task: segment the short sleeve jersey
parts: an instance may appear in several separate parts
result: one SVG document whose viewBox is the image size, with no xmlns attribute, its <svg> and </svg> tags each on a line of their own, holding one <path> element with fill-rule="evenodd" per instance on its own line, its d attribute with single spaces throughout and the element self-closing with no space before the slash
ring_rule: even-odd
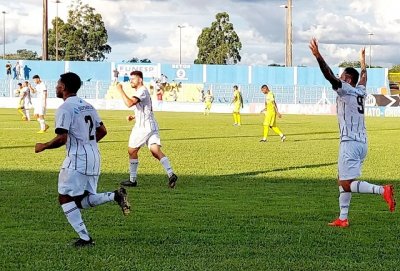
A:
<svg viewBox="0 0 400 271">
<path fill-rule="evenodd" d="M 274 104 L 275 100 L 275 97 L 272 91 L 269 91 L 265 98 L 266 113 L 275 113 L 275 108 Z"/>
<path fill-rule="evenodd" d="M 97 112 L 93 106 L 75 95 L 66 99 L 64 103 L 60 106 L 56 112 L 56 133 L 60 133 L 64 130 L 68 130 L 68 137 L 66 146 L 67 155 L 61 167 L 76 170 L 82 174 L 92 176 L 98 176 L 100 173 L 100 154 L 96 138 L 96 128 L 100 127 L 102 124 Z"/>
<path fill-rule="evenodd" d="M 240 90 L 235 90 L 234 93 L 234 103 L 235 105 L 239 105 L 239 106 L 241 105 L 241 101 L 240 96 L 241 95 L 239 91 Z"/>
<path fill-rule="evenodd" d="M 24 97 L 23 100 L 24 98 L 24 103 L 27 104 L 31 103 L 31 98 L 30 89 L 27 87 L 23 87 L 22 91 L 20 95 L 22 96 L 20 97 Z"/>
<path fill-rule="evenodd" d="M 367 139 L 364 111 L 365 99 L 367 95 L 365 87 L 361 85 L 354 87 L 347 83 L 342 80 L 342 87 L 335 90 L 338 95 L 336 100 L 337 112 L 338 124 L 339 122 L 340 137 L 341 141 L 356 141 L 366 143 Z"/>
<path fill-rule="evenodd" d="M 211 103 L 213 100 L 213 96 L 210 94 L 206 94 L 205 97 L 205 102 L 207 103 Z"/>
<path fill-rule="evenodd" d="M 35 86 L 36 94 L 38 99 L 38 103 L 41 104 L 42 104 L 44 96 L 47 91 L 46 84 L 45 86 L 44 82 L 41 82 Z"/>
<path fill-rule="evenodd" d="M 158 131 L 158 125 L 155 119 L 152 107 L 152 102 L 150 94 L 146 87 L 142 86 L 143 87 L 138 88 L 133 96 L 140 100 L 133 108 L 135 115 L 135 128 L 140 129 L 144 129 L 148 131 Z"/>
</svg>

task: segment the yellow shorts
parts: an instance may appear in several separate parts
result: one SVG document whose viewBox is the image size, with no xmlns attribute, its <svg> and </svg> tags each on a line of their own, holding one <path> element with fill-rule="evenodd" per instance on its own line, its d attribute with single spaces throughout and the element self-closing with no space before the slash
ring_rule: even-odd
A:
<svg viewBox="0 0 400 271">
<path fill-rule="evenodd" d="M 234 107 L 233 112 L 236 113 L 240 113 L 240 111 L 241 105 L 239 104 L 234 104 Z"/>
<path fill-rule="evenodd" d="M 265 117 L 263 124 L 265 126 L 269 126 L 271 127 L 276 126 L 276 113 L 267 113 L 266 112 Z"/>
</svg>

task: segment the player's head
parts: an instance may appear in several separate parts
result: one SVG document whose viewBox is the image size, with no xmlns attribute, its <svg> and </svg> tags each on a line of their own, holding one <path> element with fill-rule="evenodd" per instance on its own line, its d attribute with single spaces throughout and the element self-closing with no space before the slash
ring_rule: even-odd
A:
<svg viewBox="0 0 400 271">
<path fill-rule="evenodd" d="M 130 74 L 130 83 L 133 88 L 137 88 L 143 85 L 143 73 L 140 71 L 132 71 Z"/>
<path fill-rule="evenodd" d="M 357 84 L 359 77 L 359 73 L 356 69 L 351 67 L 346 67 L 340 77 L 341 80 L 346 82 L 353 86 L 354 86 Z"/>
<path fill-rule="evenodd" d="M 25 80 L 24 85 L 26 88 L 29 84 L 29 82 L 27 81 L 26 82 Z"/>
<path fill-rule="evenodd" d="M 233 86 L 234 91 L 237 90 L 238 90 L 238 86 L 236 85 Z"/>
<path fill-rule="evenodd" d="M 269 90 L 269 89 L 268 85 L 265 84 L 261 86 L 261 89 L 262 93 L 267 94 L 268 94 Z"/>
<path fill-rule="evenodd" d="M 76 94 L 81 86 L 82 83 L 80 78 L 77 74 L 70 72 L 60 75 L 60 78 L 57 83 L 56 90 L 56 94 L 58 98 L 63 98 L 65 92 L 71 94 Z"/>
<path fill-rule="evenodd" d="M 20 89 L 22 87 L 22 83 L 19 83 L 17 84 Z"/>
<path fill-rule="evenodd" d="M 40 79 L 39 75 L 34 75 L 32 78 L 33 80 L 36 84 L 40 83 Z"/>
</svg>

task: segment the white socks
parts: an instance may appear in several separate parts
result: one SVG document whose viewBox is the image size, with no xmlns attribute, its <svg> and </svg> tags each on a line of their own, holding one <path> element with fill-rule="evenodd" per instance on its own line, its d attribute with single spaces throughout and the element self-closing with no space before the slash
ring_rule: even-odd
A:
<svg viewBox="0 0 400 271">
<path fill-rule="evenodd" d="M 38 121 L 40 125 L 40 130 L 43 130 L 41 131 L 45 130 L 45 120 L 43 119 L 39 119 Z"/>
<path fill-rule="evenodd" d="M 160 162 L 164 168 L 168 175 L 169 178 L 173 173 L 174 173 L 170 164 L 169 160 L 165 155 L 164 157 L 160 159 Z"/>
<path fill-rule="evenodd" d="M 136 180 L 137 175 L 138 167 L 139 162 L 138 159 L 131 159 L 129 160 L 130 166 L 129 164 L 130 176 L 130 180 L 131 182 L 135 182 Z"/>
<path fill-rule="evenodd" d="M 104 192 L 106 193 L 91 194 L 85 197 L 81 202 L 82 208 L 85 209 L 90 207 L 94 207 L 100 205 L 114 200 L 115 193 L 113 192 Z"/>
<path fill-rule="evenodd" d="M 67 203 L 61 205 L 61 206 L 68 221 L 74 229 L 79 235 L 81 239 L 86 240 L 90 240 L 90 238 L 88 232 L 84 223 L 81 216 L 81 212 L 80 211 L 75 203 L 76 202 L 69 202 Z"/>
<path fill-rule="evenodd" d="M 24 111 L 25 117 L 26 117 L 29 122 L 30 120 L 30 113 L 28 109 L 25 109 Z"/>
<path fill-rule="evenodd" d="M 363 181 L 353 181 L 350 186 L 351 192 L 358 193 L 377 194 L 382 195 L 384 191 L 384 190 L 383 186 L 376 185 Z"/>
<path fill-rule="evenodd" d="M 339 219 L 343 220 L 348 218 L 349 208 L 352 195 L 351 192 L 345 192 L 342 187 L 343 186 L 339 186 L 339 194 L 340 192 L 339 199 L 339 204 L 340 212 Z"/>
<path fill-rule="evenodd" d="M 136 181 L 138 168 L 139 163 L 138 159 L 129 159 L 130 180 L 131 182 L 135 182 Z M 174 173 L 169 161 L 169 159 L 165 156 L 159 160 L 169 177 Z"/>
<path fill-rule="evenodd" d="M 342 220 L 347 219 L 349 211 L 350 201 L 351 201 L 352 193 L 378 194 L 381 195 L 383 194 L 384 190 L 383 186 L 376 185 L 363 181 L 354 181 L 350 184 L 350 188 L 351 192 L 345 192 L 342 187 L 343 186 L 339 186 L 339 193 L 340 191 L 339 200 L 340 214 L 339 218 Z"/>
</svg>

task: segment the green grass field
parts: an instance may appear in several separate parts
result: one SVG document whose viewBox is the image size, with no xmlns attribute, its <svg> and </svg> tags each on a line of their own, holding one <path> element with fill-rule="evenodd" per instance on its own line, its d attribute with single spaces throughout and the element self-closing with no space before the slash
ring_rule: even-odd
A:
<svg viewBox="0 0 400 271">
<path fill-rule="evenodd" d="M 399 230 L 400 222 L 398 213 L 390 213 L 381 196 L 353 194 L 350 212 L 350 227 L 346 229 L 331 228 L 326 224 L 338 216 L 336 173 L 338 139 L 336 116 L 303 116 L 285 115 L 278 123 L 288 139 L 283 144 L 272 131 L 268 143 L 260 143 L 263 115 L 242 115 L 242 127 L 233 127 L 231 114 L 203 116 L 197 113 L 155 113 L 161 129 L 163 148 L 179 178 L 176 189 L 167 189 L 167 177 L 161 166 L 145 148 L 140 151 L 139 187 L 127 190 L 134 210 L 125 218 L 117 204 L 106 204 L 83 212 L 84 221 L 96 243 L 92 248 L 74 249 L 70 242 L 77 236 L 65 218 L 57 200 L 57 177 L 61 163 L 65 156 L 65 147 L 34 154 L 34 143 L 50 140 L 54 135 L 52 130 L 45 134 L 37 134 L 38 122 L 22 122 L 14 109 L 0 109 L 0 270 L 253 270 L 399 270 L 400 262 Z M 397 118 L 368 118 L 369 150 L 361 179 L 378 184 L 392 183 L 398 186 L 398 142 L 400 123 Z M 129 111 L 99 111 L 109 134 L 100 144 L 103 162 L 99 191 L 110 191 L 116 189 L 120 181 L 128 176 L 127 142 L 132 124 L 124 120 Z M 54 111 L 50 111 L 48 118 L 50 126 L 54 128 Z"/>
</svg>

